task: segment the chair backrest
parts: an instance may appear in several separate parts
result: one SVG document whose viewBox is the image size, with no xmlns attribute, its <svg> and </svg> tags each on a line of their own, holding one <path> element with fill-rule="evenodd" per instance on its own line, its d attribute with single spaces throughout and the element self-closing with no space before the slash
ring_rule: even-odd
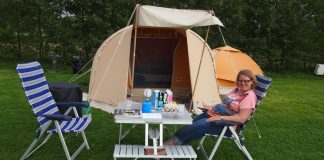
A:
<svg viewBox="0 0 324 160">
<path fill-rule="evenodd" d="M 271 84 L 271 78 L 265 77 L 266 76 L 256 75 L 256 85 L 254 91 L 257 97 L 257 102 L 255 108 L 251 114 L 246 122 L 242 125 L 240 125 L 239 130 L 236 130 L 241 134 L 242 132 L 257 109 L 259 105 L 259 104 L 263 98 L 266 94 L 267 89 L 268 89 Z"/>
<path fill-rule="evenodd" d="M 16 69 L 19 75 L 26 96 L 30 104 L 35 115 L 38 114 L 59 114 L 59 111 L 50 91 L 45 77 L 44 72 L 39 62 L 35 61 L 35 62 L 26 63 L 22 64 L 18 64 Z M 38 121 L 41 129 L 42 129 L 50 122 L 49 120 L 42 117 L 37 117 L 37 121 Z"/>
</svg>

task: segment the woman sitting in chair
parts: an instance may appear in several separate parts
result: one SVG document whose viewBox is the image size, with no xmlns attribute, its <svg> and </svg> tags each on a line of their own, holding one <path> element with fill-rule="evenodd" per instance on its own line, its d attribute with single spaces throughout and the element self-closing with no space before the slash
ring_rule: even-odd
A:
<svg viewBox="0 0 324 160">
<path fill-rule="evenodd" d="M 187 143 L 193 140 L 199 139 L 206 134 L 210 134 L 219 135 L 226 124 L 231 122 L 235 122 L 244 123 L 248 118 L 252 112 L 255 107 L 257 100 L 257 98 L 253 90 L 255 86 L 256 82 L 256 78 L 250 70 L 243 70 L 238 73 L 236 80 L 237 86 L 228 96 L 224 98 L 223 103 L 212 106 L 208 105 L 204 105 L 202 109 L 204 112 L 197 117 L 193 120 L 193 124 L 185 126 L 177 131 L 173 136 L 173 137 L 165 142 L 164 145 L 182 145 Z M 147 150 L 147 154 L 152 154 L 153 150 Z M 161 150 L 158 154 L 165 154 L 165 150 Z M 231 134 L 228 129 L 226 134 Z"/>
</svg>

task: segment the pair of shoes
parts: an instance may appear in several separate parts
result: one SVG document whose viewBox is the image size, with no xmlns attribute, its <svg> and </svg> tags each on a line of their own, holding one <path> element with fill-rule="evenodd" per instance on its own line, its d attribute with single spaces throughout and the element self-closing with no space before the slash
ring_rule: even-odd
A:
<svg viewBox="0 0 324 160">
<path fill-rule="evenodd" d="M 158 155 L 166 155 L 166 150 L 164 149 L 160 149 L 162 150 L 158 150 Z"/>
<path fill-rule="evenodd" d="M 154 153 L 154 149 L 145 149 L 145 154 L 148 155 L 153 155 Z"/>
<path fill-rule="evenodd" d="M 153 155 L 154 153 L 154 149 L 145 149 L 145 154 L 148 155 Z M 165 149 L 158 149 L 158 155 L 166 155 Z"/>
</svg>

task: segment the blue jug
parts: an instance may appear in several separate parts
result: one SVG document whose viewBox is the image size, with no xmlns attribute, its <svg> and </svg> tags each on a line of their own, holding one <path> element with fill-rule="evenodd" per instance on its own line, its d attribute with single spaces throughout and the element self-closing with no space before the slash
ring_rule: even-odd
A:
<svg viewBox="0 0 324 160">
<path fill-rule="evenodd" d="M 151 104 L 148 99 L 146 100 L 142 103 L 142 113 L 150 113 L 151 111 Z"/>
</svg>

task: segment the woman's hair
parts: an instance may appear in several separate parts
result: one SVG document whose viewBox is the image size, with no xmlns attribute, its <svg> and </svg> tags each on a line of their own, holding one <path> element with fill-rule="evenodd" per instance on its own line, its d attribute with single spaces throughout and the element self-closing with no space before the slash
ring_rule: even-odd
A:
<svg viewBox="0 0 324 160">
<path fill-rule="evenodd" d="M 251 85 L 251 89 L 254 89 L 256 85 L 256 80 L 255 75 L 252 73 L 253 72 L 247 69 L 245 70 L 241 70 L 238 74 L 236 79 L 236 83 L 238 83 L 239 77 L 242 75 L 246 76 L 250 78 L 251 81 L 252 79 L 253 84 Z"/>
</svg>

